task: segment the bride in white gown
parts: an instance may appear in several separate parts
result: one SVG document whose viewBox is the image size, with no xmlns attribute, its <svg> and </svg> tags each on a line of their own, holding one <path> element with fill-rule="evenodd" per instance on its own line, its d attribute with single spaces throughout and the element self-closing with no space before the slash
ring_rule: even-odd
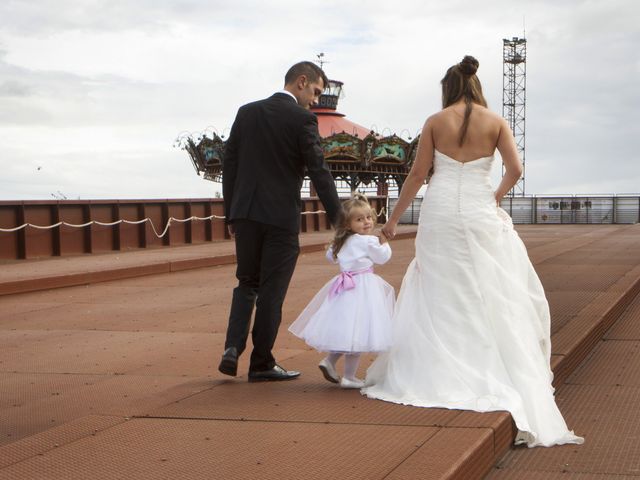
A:
<svg viewBox="0 0 640 480">
<path fill-rule="evenodd" d="M 555 403 L 550 364 L 550 314 L 543 288 L 531 264 L 526 251 L 507 214 L 496 204 L 515 184 L 523 171 L 512 132 L 504 119 L 487 109 L 476 72 L 479 62 L 469 56 L 450 68 L 442 81 L 443 110 L 428 118 L 422 131 L 416 159 L 389 220 L 383 228 L 383 235 L 393 239 L 398 220 L 424 182 L 432 166 L 433 171 L 421 209 L 416 240 L 416 255 L 405 275 L 394 313 L 393 347 L 377 358 L 367 372 L 366 386 L 362 391 L 368 397 L 415 406 L 488 411 L 505 410 L 510 412 L 518 429 L 516 443 L 526 443 L 529 447 L 584 442 L 569 429 Z M 500 152 L 506 173 L 496 191 L 490 184 L 490 173 L 496 147 Z"/>
</svg>

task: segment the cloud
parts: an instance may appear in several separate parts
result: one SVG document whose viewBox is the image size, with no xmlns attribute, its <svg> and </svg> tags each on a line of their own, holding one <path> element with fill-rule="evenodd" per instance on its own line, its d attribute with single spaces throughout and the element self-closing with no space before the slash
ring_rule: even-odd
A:
<svg viewBox="0 0 640 480">
<path fill-rule="evenodd" d="M 212 126 L 220 132 L 228 131 L 239 105 L 269 95 L 282 86 L 284 72 L 292 63 L 325 52 L 329 76 L 346 82 L 339 109 L 353 121 L 383 131 L 416 135 L 427 116 L 440 108 L 440 80 L 447 67 L 471 53 L 481 62 L 479 73 L 491 109 L 502 111 L 502 39 L 522 35 L 524 18 L 528 42 L 526 131 L 527 193 L 579 192 L 583 187 L 608 192 L 636 190 L 638 135 L 636 111 L 640 98 L 636 86 L 640 65 L 636 47 L 640 42 L 634 0 L 554 2 L 550 0 L 496 0 L 489 2 L 413 0 L 359 2 L 331 0 L 315 4 L 289 1 L 119 0 L 39 0 L 31 2 L 1 2 L 0 7 L 0 166 L 3 170 L 0 192 L 2 198 L 46 198 L 57 188 L 72 198 L 210 195 L 218 187 L 195 176 L 186 153 L 171 146 L 180 131 L 200 131 Z"/>
</svg>

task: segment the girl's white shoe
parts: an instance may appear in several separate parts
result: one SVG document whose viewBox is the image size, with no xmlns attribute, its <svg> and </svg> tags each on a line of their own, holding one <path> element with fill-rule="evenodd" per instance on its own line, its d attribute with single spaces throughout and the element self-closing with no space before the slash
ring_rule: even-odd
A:
<svg viewBox="0 0 640 480">
<path fill-rule="evenodd" d="M 318 366 L 326 380 L 333 383 L 340 383 L 340 378 L 335 369 L 335 366 L 330 363 L 325 357 L 319 364 Z"/>
<path fill-rule="evenodd" d="M 359 389 L 364 387 L 366 383 L 362 380 L 356 378 L 352 379 L 348 379 L 344 377 L 343 376 L 340 380 L 340 386 L 341 388 L 350 389 Z"/>
</svg>

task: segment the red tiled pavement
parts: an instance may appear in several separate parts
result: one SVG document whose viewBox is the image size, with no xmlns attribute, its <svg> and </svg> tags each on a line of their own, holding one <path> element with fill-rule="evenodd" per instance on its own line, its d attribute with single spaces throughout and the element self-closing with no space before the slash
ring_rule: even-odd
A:
<svg viewBox="0 0 640 480">
<path fill-rule="evenodd" d="M 586 443 L 581 446 L 567 446 L 529 451 L 520 448 L 511 450 L 486 478 L 494 480 L 517 479 L 554 479 L 558 478 L 595 479 L 640 479 L 640 371 L 640 295 L 631 304 L 595 348 L 589 357 L 567 380 L 557 393 L 559 406 L 566 414 L 568 423 L 578 432 L 585 436 Z"/>
<path fill-rule="evenodd" d="M 356 479 L 481 478 L 509 448 L 513 433 L 510 416 L 502 411 L 488 414 L 409 407 L 373 401 L 325 382 L 316 366 L 320 357 L 285 329 L 320 286 L 335 272 L 318 251 L 327 240 L 326 234 L 312 234 L 301 238 L 306 251 L 301 255 L 285 305 L 282 330 L 276 345 L 276 356 L 286 367 L 303 370 L 302 378 L 282 384 L 250 384 L 246 382 L 247 359 L 242 357 L 238 379 L 224 377 L 215 370 L 223 345 L 234 267 L 227 261 L 233 245 L 226 243 L 49 260 L 6 265 L 0 270 L 0 384 L 0 479 L 143 478 L 351 478 Z M 632 300 L 640 286 L 640 226 L 518 226 L 547 291 L 552 311 L 553 366 L 560 384 L 566 380 Z M 554 454 L 547 465 L 569 464 L 581 454 L 583 463 L 598 454 L 588 448 L 601 433 L 603 439 L 616 429 L 626 432 L 622 423 L 592 427 L 587 420 L 603 413 L 608 397 L 573 379 L 621 379 L 629 382 L 635 375 L 600 367 L 589 373 L 582 366 L 558 392 L 558 401 L 571 426 L 588 437 L 586 446 L 510 451 L 499 470 L 490 472 L 516 478 L 556 478 L 539 476 L 541 470 L 555 476 L 559 470 L 534 464 L 519 477 L 517 467 L 535 461 L 544 451 Z M 393 241 L 394 261 L 376 270 L 398 289 L 413 252 L 413 240 Z M 56 276 L 83 275 L 82 281 L 127 277 L 135 273 L 145 276 L 11 295 L 16 286 L 56 285 Z M 600 345 L 584 365 L 594 361 L 600 350 L 604 362 L 615 366 L 617 358 L 633 358 L 633 346 L 615 353 Z M 636 325 L 624 316 L 607 335 L 627 335 L 639 332 Z M 629 389 L 612 408 L 625 421 L 623 407 L 637 399 Z M 629 475 L 630 462 L 615 456 L 615 473 Z M 202 264 L 219 266 L 178 271 L 170 265 L 191 268 Z M 372 359 L 370 355 L 362 363 L 361 374 Z M 171 273 L 149 274 L 158 268 Z M 217 263 L 216 255 L 228 258 Z"/>
</svg>

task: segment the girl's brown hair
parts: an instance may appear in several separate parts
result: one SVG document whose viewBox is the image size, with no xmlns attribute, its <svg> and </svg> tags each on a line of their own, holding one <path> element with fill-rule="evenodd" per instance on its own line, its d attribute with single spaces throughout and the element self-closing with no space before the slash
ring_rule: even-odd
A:
<svg viewBox="0 0 640 480">
<path fill-rule="evenodd" d="M 443 109 L 455 103 L 461 99 L 464 99 L 465 105 L 465 110 L 463 123 L 460 132 L 459 145 L 463 146 L 469 123 L 469 119 L 473 106 L 473 102 L 486 107 L 487 103 L 483 95 L 480 81 L 476 75 L 479 63 L 473 56 L 466 55 L 461 62 L 449 68 L 441 81 L 442 89 L 442 99 Z"/>
<path fill-rule="evenodd" d="M 352 194 L 352 197 L 344 202 L 342 206 L 344 214 L 342 217 L 342 222 L 336 226 L 336 231 L 331 246 L 334 260 L 337 260 L 337 255 L 340 250 L 346 241 L 354 232 L 350 230 L 350 225 L 353 208 L 359 208 L 370 209 L 373 220 L 375 225 L 377 218 L 376 213 L 369 203 L 365 195 L 356 192 Z"/>
</svg>

